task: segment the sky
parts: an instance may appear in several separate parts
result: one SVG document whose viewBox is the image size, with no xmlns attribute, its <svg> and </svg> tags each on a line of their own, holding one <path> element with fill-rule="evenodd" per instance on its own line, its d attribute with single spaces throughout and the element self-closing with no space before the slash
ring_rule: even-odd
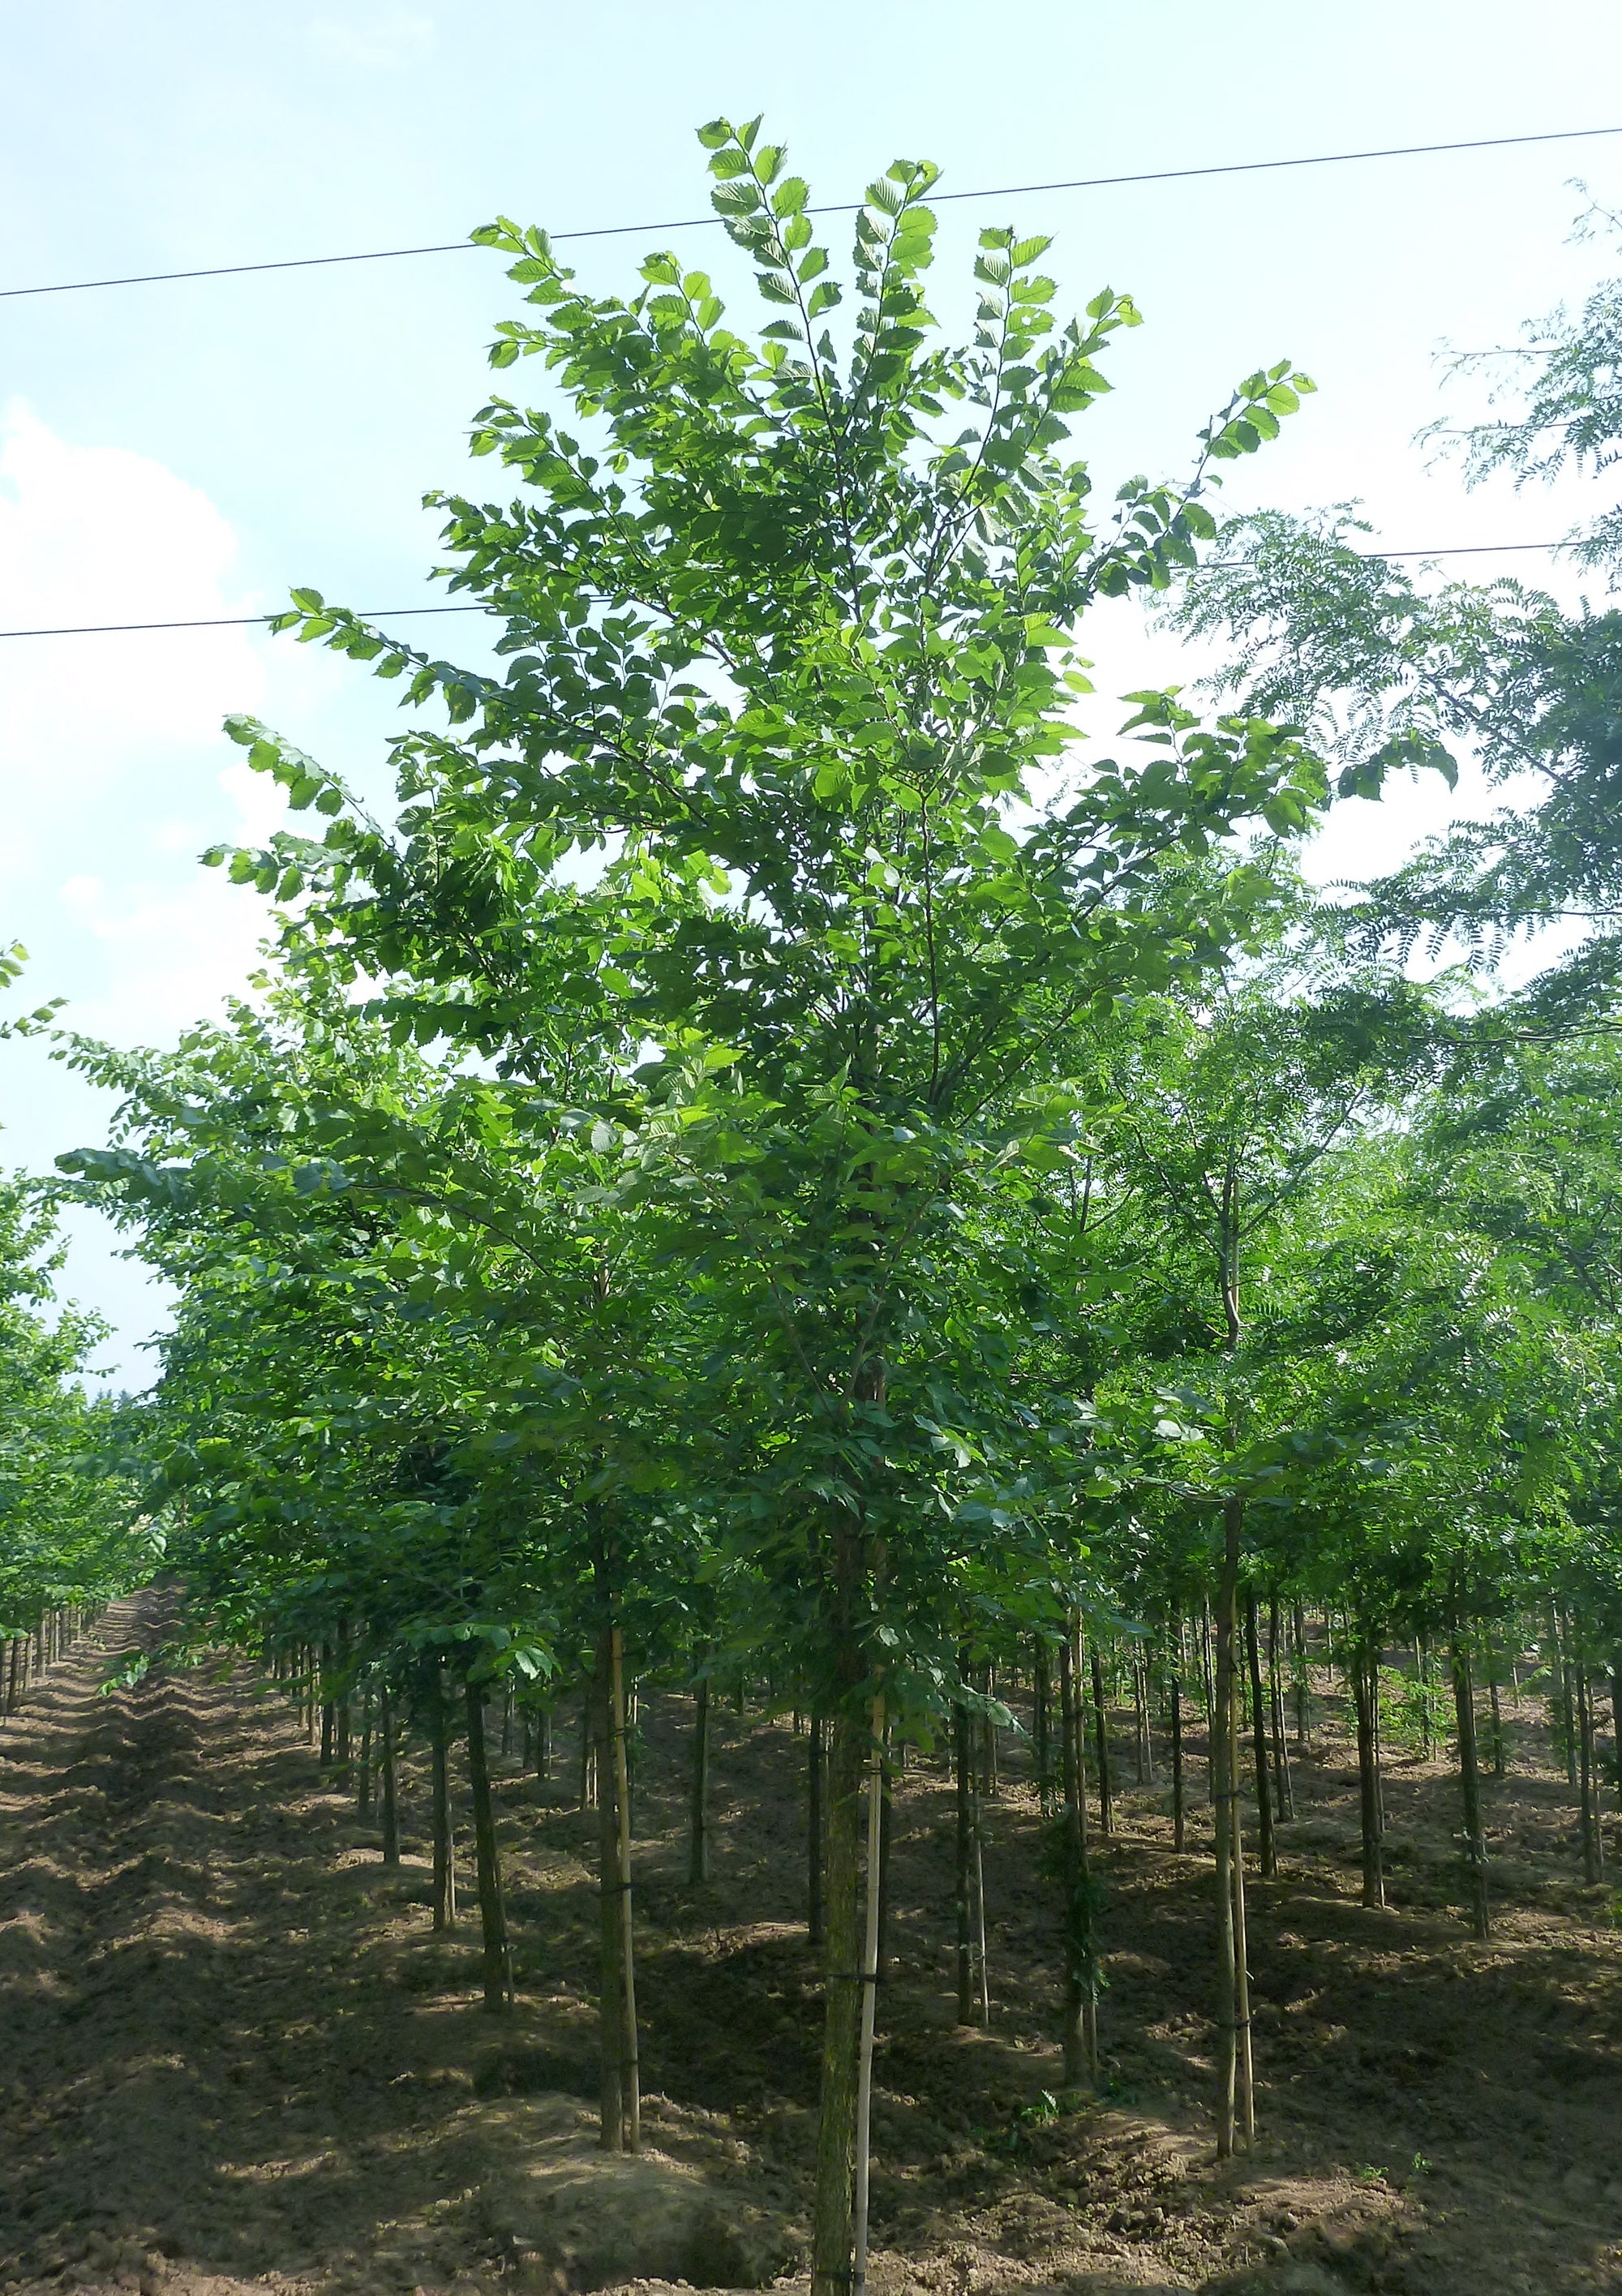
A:
<svg viewBox="0 0 1622 2296">
<path fill-rule="evenodd" d="M 702 0 L 449 8 L 77 4 L 28 11 L 9 0 L 0 184 L 0 287 L 455 241 L 498 212 L 562 232 L 635 226 L 569 250 L 585 281 L 627 290 L 646 252 L 668 245 L 741 286 L 719 232 L 663 227 L 708 211 L 697 125 L 761 111 L 819 200 L 848 200 L 897 155 L 934 159 L 946 192 L 1622 123 L 1622 12 L 1601 0 L 1543 0 L 1534 33 L 1524 4 L 1453 0 L 1237 15 L 1189 0 L 1028 0 L 1004 11 L 953 0 L 826 0 L 815 13 Z M 0 629 L 257 613 L 300 583 L 366 611 L 430 601 L 438 524 L 423 493 L 466 485 L 466 430 L 493 385 L 485 356 L 494 322 L 519 307 L 496 257 L 475 252 L 0 300 Z M 1320 385 L 1279 442 L 1229 479 L 1230 505 L 1298 509 L 1356 497 L 1390 549 L 1549 539 L 1584 512 L 1580 491 L 1475 491 L 1413 441 L 1422 423 L 1480 412 L 1478 388 L 1448 381 L 1442 348 L 1495 346 L 1605 272 L 1610 250 L 1568 240 L 1586 196 L 1622 208 L 1622 138 L 946 204 L 932 302 L 944 318 L 966 314 L 973 233 L 1005 220 L 1056 235 L 1047 264 L 1077 307 L 1104 283 L 1133 292 L 1148 322 L 1110 355 L 1114 390 L 1077 434 L 1103 484 L 1186 468 L 1195 430 L 1245 373 L 1289 356 Z M 227 710 L 252 711 L 377 795 L 397 700 L 355 666 L 250 629 L 0 639 L 0 940 L 27 944 L 26 1002 L 64 997 L 66 1025 L 124 1046 L 163 1045 L 245 982 L 267 921 L 258 898 L 196 865 L 209 842 L 260 840 L 277 807 L 220 729 Z M 106 1135 L 111 1103 L 33 1043 L 0 1045 L 0 1162 L 36 1170 Z M 145 1384 L 165 1301 L 99 1220 L 75 1216 L 66 1289 L 114 1326 L 99 1360 L 119 1383 Z M 1454 803 L 1436 782 L 1339 810 L 1314 866 L 1326 876 L 1385 865 Z M 1129 606 L 1104 610 L 1086 635 L 1105 696 L 1198 670 Z M 446 652 L 479 658 L 468 620 L 415 624 Z M 1575 578 L 1534 554 L 1501 562 L 1574 600 Z"/>
</svg>

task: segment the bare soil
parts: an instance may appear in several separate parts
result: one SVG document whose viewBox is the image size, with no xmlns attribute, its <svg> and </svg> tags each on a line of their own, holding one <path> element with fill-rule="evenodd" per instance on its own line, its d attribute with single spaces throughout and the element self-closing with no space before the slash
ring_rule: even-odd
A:
<svg viewBox="0 0 1622 2296">
<path fill-rule="evenodd" d="M 539 2296 L 572 2287 L 806 2285 L 800 2268 L 811 2165 L 820 1991 L 803 1924 L 803 1739 L 785 1718 L 716 1715 L 716 1877 L 700 1890 L 684 1882 L 688 1702 L 662 1693 L 645 1702 L 635 1844 L 647 2154 L 617 2162 L 594 2151 L 594 1815 L 577 1810 L 571 1733 L 545 1784 L 504 1763 L 499 1791 L 520 1998 L 508 2021 L 479 2009 L 476 1923 L 431 1936 L 422 1778 L 406 1766 L 405 1863 L 396 1874 L 282 1701 L 245 1670 L 153 1669 L 135 1688 L 97 1695 L 110 1654 L 161 1642 L 171 1597 L 149 1593 L 119 1604 L 0 1733 L 0 2290 L 269 2296 Z M 1191 1849 L 1174 1855 L 1164 1783 L 1118 1792 L 1117 1840 L 1099 1853 L 1108 1887 L 1107 2095 L 1057 2112 L 1058 1921 L 1020 1751 L 987 1816 L 992 2020 L 987 2031 L 953 2025 L 949 1784 L 939 1763 L 916 1760 L 899 1785 L 891 1878 L 896 1958 L 882 1999 L 875 2121 L 873 2296 L 1012 2296 L 1015 2291 L 1419 2292 L 1428 2296 L 1548 2296 L 1622 2286 L 1622 1937 L 1613 1890 L 1582 1886 L 1573 1799 L 1532 1701 L 1512 1703 L 1510 1775 L 1487 1785 L 1497 1934 L 1477 1945 L 1460 1912 L 1455 1784 L 1445 1762 L 1394 1764 L 1389 1780 L 1391 1906 L 1359 1906 L 1355 1775 L 1335 1704 L 1294 1767 L 1298 1816 L 1282 1830 L 1279 1879 L 1249 1885 L 1261 2136 L 1247 2158 L 1219 2166 L 1209 2136 L 1214 1927 L 1200 1764 L 1191 1763 Z"/>
</svg>

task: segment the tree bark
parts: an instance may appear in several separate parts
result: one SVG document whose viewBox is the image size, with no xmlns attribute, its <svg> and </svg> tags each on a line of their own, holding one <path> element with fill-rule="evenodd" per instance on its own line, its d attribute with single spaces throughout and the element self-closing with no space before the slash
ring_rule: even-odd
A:
<svg viewBox="0 0 1622 2296">
<path fill-rule="evenodd" d="M 865 1922 L 861 1977 L 861 2002 L 853 2172 L 852 2289 L 856 2296 L 863 2296 L 867 2282 L 872 2072 L 881 1945 L 886 1724 L 882 1696 L 873 1702 L 867 1789 L 868 1820 L 865 1871 Z"/>
<path fill-rule="evenodd" d="M 1279 1602 L 1276 1595 L 1270 1600 L 1267 1645 L 1267 1680 L 1272 1727 L 1272 1744 L 1275 1792 L 1275 1818 L 1282 1822 L 1294 1818 L 1293 1790 L 1284 1718 L 1281 1648 L 1281 1620 Z"/>
<path fill-rule="evenodd" d="M 1216 1892 L 1218 2050 L 1216 2101 L 1216 2147 L 1219 2159 L 1231 2159 L 1235 2149 L 1240 2054 L 1238 2023 L 1238 1962 L 1233 1875 L 1237 1812 L 1235 1746 L 1231 1720 L 1233 1707 L 1234 1609 L 1237 1582 L 1239 1517 L 1237 1501 L 1224 1505 L 1225 1551 L 1215 1623 L 1215 1684 L 1209 1728 L 1209 1770 L 1214 1823 Z"/>
<path fill-rule="evenodd" d="M 1573 1621 L 1573 1670 L 1578 1742 L 1582 1829 L 1585 1880 L 1593 1886 L 1603 1879 L 1603 1848 L 1600 1814 L 1599 1779 L 1595 1747 L 1594 1714 L 1590 1674 L 1581 1639 Z"/>
<path fill-rule="evenodd" d="M 1298 1751 L 1306 1748 L 1309 1739 L 1309 1676 L 1308 1648 L 1304 1608 L 1298 1602 L 1292 1605 L 1292 1628 L 1295 1659 L 1296 1743 Z"/>
<path fill-rule="evenodd" d="M 384 1866 L 398 1867 L 400 1857 L 397 1792 L 397 1767 L 392 1693 L 386 1687 L 380 1693 L 380 1717 L 381 1734 L 381 1851 Z"/>
<path fill-rule="evenodd" d="M 1064 1834 L 1062 1931 L 1065 1974 L 1065 2007 L 1061 2038 L 1066 2087 L 1098 2084 L 1096 1910 L 1090 1868 L 1084 1760 L 1085 1728 L 1075 1678 L 1072 1631 L 1069 1626 L 1060 1652 L 1061 1781 Z"/>
<path fill-rule="evenodd" d="M 625 2150 L 621 2068 L 624 2015 L 620 1995 L 623 1964 L 620 1950 L 617 1898 L 618 1823 L 612 1788 L 611 1726 L 609 1687 L 610 1629 L 605 1622 L 599 1630 L 590 1687 L 591 1735 L 594 1750 L 597 1790 L 599 1889 L 599 1955 L 600 2149 L 616 2154 Z"/>
<path fill-rule="evenodd" d="M 592 1710 L 595 1742 L 599 1828 L 599 1889 L 600 2147 L 610 2152 L 634 2152 L 640 2148 L 640 2108 L 630 1896 L 629 1819 L 625 1758 L 622 1660 L 618 1628 L 605 1615 L 598 1634 L 592 1682 Z"/>
<path fill-rule="evenodd" d="M 483 1972 L 483 2007 L 492 2014 L 503 2014 L 512 2006 L 512 1977 L 488 1767 L 484 1705 L 484 1685 L 469 1681 L 464 1685 L 470 1788 L 474 1835 L 476 1877 L 480 1915 Z"/>
<path fill-rule="evenodd" d="M 699 1887 L 710 1880 L 711 1864 L 709 1824 L 709 1786 L 710 1725 L 709 1674 L 705 1671 L 700 1674 L 694 1694 L 694 1729 L 691 1784 L 689 1884 Z M 708 1654 L 700 1654 L 701 1665 Z"/>
<path fill-rule="evenodd" d="M 1386 1902 L 1383 1874 L 1382 1826 L 1377 1737 L 1379 1644 L 1365 1639 L 1354 1655 L 1351 1670 L 1356 1721 L 1362 1846 L 1363 1903 L 1370 1907 L 1383 1907 Z"/>
<path fill-rule="evenodd" d="M 1258 1605 L 1254 1592 L 1248 1592 L 1245 1603 L 1245 1633 L 1251 1697 L 1252 1740 L 1258 1818 L 1259 1867 L 1263 1878 L 1273 1878 L 1277 1874 L 1273 1790 L 1269 1772 L 1266 1709 L 1265 1705 L 1259 1648 Z"/>
<path fill-rule="evenodd" d="M 433 1929 L 443 1933 L 455 1928 L 456 1922 L 456 1890 L 448 1756 L 449 1718 L 441 1669 L 436 1668 L 432 1676 L 433 1695 L 431 1731 L 431 1789 L 433 1846 Z"/>
<path fill-rule="evenodd" d="M 356 1785 L 356 1806 L 358 1817 L 370 1819 L 373 1805 L 373 1699 L 370 1685 L 363 1692 L 362 1712 Z"/>
<path fill-rule="evenodd" d="M 865 1718 L 851 1710 L 848 1692 L 831 1718 L 824 1964 L 825 2002 L 814 2218 L 812 2296 L 850 2296 L 854 2158 L 861 2021 L 860 1824 L 861 1785 L 868 1737 Z"/>
<path fill-rule="evenodd" d="M 621 2021 L 621 2108 L 625 2150 L 634 2154 L 640 2151 L 640 2068 L 635 1970 L 631 1834 L 632 1813 L 621 1629 L 615 1624 L 610 1635 L 609 1715 L 613 1767 L 613 1794 L 616 1821 L 616 1892 L 621 1966 L 619 1997 Z"/>
<path fill-rule="evenodd" d="M 1183 1853 L 1186 1845 L 1186 1831 L 1182 1702 L 1180 1675 L 1175 1664 L 1169 1685 L 1169 1718 L 1172 1760 L 1174 1849 Z"/>
<path fill-rule="evenodd" d="M 815 1949 L 823 1946 L 825 1931 L 823 1893 L 824 1856 L 824 1810 L 826 1772 L 826 1725 L 822 1715 L 813 1713 L 809 1722 L 807 1766 L 807 1916 L 808 1941 Z"/>
<path fill-rule="evenodd" d="M 1457 1730 L 1465 1855 L 1473 1930 L 1478 1938 L 1486 1939 L 1491 1934 L 1486 1846 L 1479 1781 L 1474 1688 L 1469 1648 L 1462 1635 L 1454 1638 L 1451 1659 Z"/>
<path fill-rule="evenodd" d="M 1044 1636 L 1035 1637 L 1032 1692 L 1033 1713 L 1033 1754 L 1036 1786 L 1039 1810 L 1044 1818 L 1052 1814 L 1053 1799 L 1051 1668 L 1049 1646 Z"/>
<path fill-rule="evenodd" d="M 972 1828 L 971 1717 L 961 1702 L 954 1708 L 954 1737 L 955 1783 L 954 1906 L 956 1948 L 956 2022 L 964 2027 L 971 2021 L 973 1996 L 973 1959 L 971 1911 Z M 960 1652 L 960 1674 L 966 1685 L 968 1676 L 967 1652 Z"/>
<path fill-rule="evenodd" d="M 1104 1684 L 1101 1658 L 1096 1640 L 1090 1644 L 1090 1668 L 1095 1731 L 1097 1780 L 1100 1808 L 1100 1833 L 1105 1841 L 1113 1837 L 1112 1795 Z"/>
</svg>

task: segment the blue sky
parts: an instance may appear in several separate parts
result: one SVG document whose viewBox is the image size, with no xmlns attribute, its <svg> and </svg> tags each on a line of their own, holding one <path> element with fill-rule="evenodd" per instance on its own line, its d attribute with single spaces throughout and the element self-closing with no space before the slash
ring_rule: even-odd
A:
<svg viewBox="0 0 1622 2296">
<path fill-rule="evenodd" d="M 821 199 L 848 199 L 897 154 L 934 158 L 949 190 L 1606 123 L 1622 78 L 1622 12 L 1593 0 L 1545 0 L 1536 17 L 1494 0 L 1247 13 L 1174 0 L 986 9 L 947 0 L 827 0 L 816 12 L 723 4 L 515 5 L 496 18 L 430 6 L 150 10 L 68 4 L 8 24 L 2 285 L 453 240 L 498 210 L 559 230 L 701 215 L 700 120 L 763 110 Z M 437 551 L 423 491 L 463 483 L 467 421 L 487 394 L 489 326 L 514 304 L 496 258 L 476 253 L 0 302 L 0 627 L 257 611 L 300 582 L 365 608 L 418 603 Z M 1051 264 L 1077 304 L 1105 283 L 1133 291 L 1149 319 L 1110 363 L 1117 389 L 1078 439 L 1106 479 L 1184 466 L 1195 428 L 1244 372 L 1287 354 L 1317 376 L 1320 396 L 1229 488 L 1235 505 L 1362 498 L 1389 546 L 1544 538 L 1570 523 L 1579 499 L 1462 488 L 1412 444 L 1421 422 L 1478 404 L 1442 378 L 1438 347 L 1495 344 L 1605 268 L 1609 250 L 1566 244 L 1582 175 L 1602 201 L 1622 206 L 1622 139 L 946 207 L 937 308 L 960 312 L 973 231 L 1003 219 L 1056 233 Z M 347 666 L 250 632 L 9 641 L 0 654 L 0 936 L 30 947 L 29 992 L 69 997 L 74 1024 L 126 1043 L 162 1042 L 243 980 L 265 920 L 254 899 L 194 865 L 202 846 L 267 828 L 273 809 L 217 729 L 225 709 L 248 708 L 373 788 L 393 700 Z M 32 1047 L 0 1046 L 0 1155 L 38 1169 L 105 1127 L 105 1106 Z M 143 1381 L 141 1340 L 162 1306 L 89 1221 L 77 1228 L 70 1284 L 119 1327 L 107 1361 Z M 1350 871 L 1443 816 L 1436 789 L 1347 810 L 1320 865 Z M 1107 691 L 1187 671 L 1126 609 L 1102 615 L 1090 640 Z M 669 243 L 733 279 L 717 232 L 648 233 L 578 247 L 583 276 L 623 286 L 650 247 Z M 471 645 L 466 623 L 446 621 L 436 643 Z"/>
</svg>

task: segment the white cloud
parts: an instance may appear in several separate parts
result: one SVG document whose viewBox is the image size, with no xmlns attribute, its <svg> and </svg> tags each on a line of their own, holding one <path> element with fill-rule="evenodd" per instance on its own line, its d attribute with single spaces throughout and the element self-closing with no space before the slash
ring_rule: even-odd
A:
<svg viewBox="0 0 1622 2296">
<path fill-rule="evenodd" d="M 152 1041 L 209 1011 L 251 970 L 266 914 L 259 901 L 195 865 L 198 850 L 217 838 L 258 842 L 276 823 L 280 797 L 221 737 L 226 711 L 263 707 L 267 685 L 263 637 L 243 627 L 6 640 L 0 694 L 0 934 L 19 934 L 36 954 L 29 988 L 71 996 L 74 1024 L 128 1041 Z M 231 526 L 206 495 L 154 460 L 118 448 L 78 446 L 57 436 L 17 402 L 0 418 L 0 628 L 229 617 L 254 609 L 231 585 L 238 546 Z"/>
<path fill-rule="evenodd" d="M 350 19 L 324 16 L 313 19 L 308 30 L 309 45 L 322 61 L 360 69 L 405 70 L 427 61 L 435 48 L 435 29 L 431 20 L 420 13 L 401 10 L 366 11 Z"/>
</svg>

